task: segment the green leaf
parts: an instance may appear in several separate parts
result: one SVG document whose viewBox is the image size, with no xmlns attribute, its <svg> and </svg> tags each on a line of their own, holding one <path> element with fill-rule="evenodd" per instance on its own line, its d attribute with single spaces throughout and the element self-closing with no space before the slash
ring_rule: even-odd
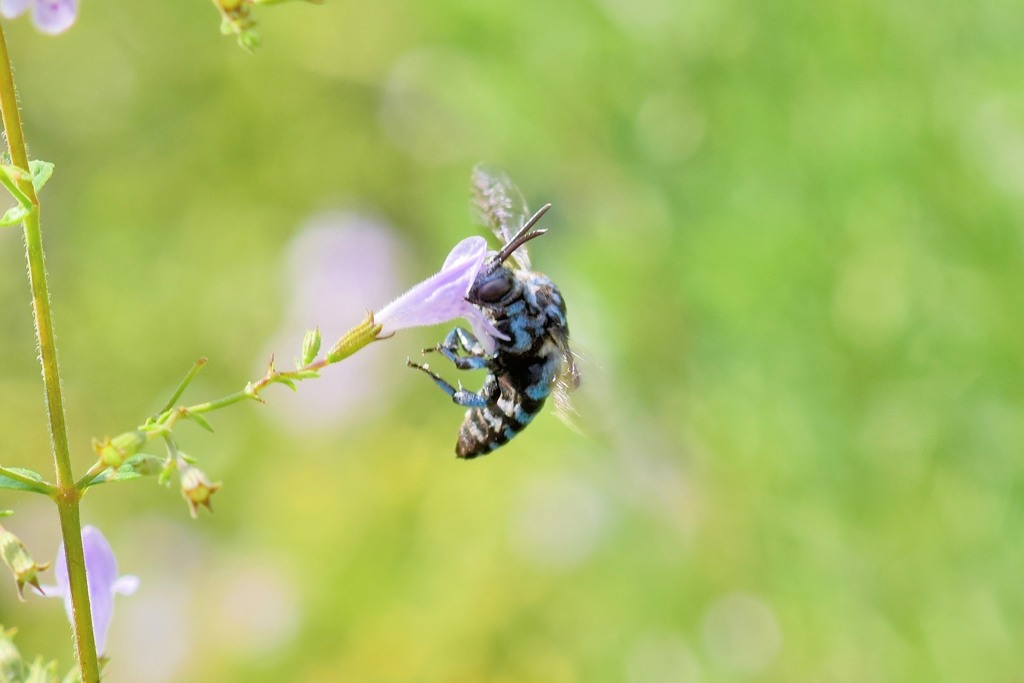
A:
<svg viewBox="0 0 1024 683">
<path fill-rule="evenodd" d="M 195 413 L 188 413 L 186 418 L 193 420 L 200 426 L 204 429 L 212 433 L 214 432 L 212 425 L 203 417 L 199 414 Z"/>
<path fill-rule="evenodd" d="M 61 680 L 61 683 L 81 683 L 81 676 L 79 671 L 77 667 L 73 667 Z M 101 657 L 101 667 L 103 666 L 103 662 Z"/>
<path fill-rule="evenodd" d="M 42 475 L 36 472 L 25 468 L 9 467 L 7 470 L 24 476 L 39 482 L 39 486 L 35 486 L 29 483 L 10 478 L 0 473 L 0 489 L 6 489 L 27 491 L 48 494 L 50 485 L 45 480 Z"/>
<path fill-rule="evenodd" d="M 9 517 L 13 515 L 15 511 L 11 510 L 0 510 L 0 518 Z"/>
<path fill-rule="evenodd" d="M 56 671 L 57 665 L 56 661 L 48 662 L 44 662 L 41 656 L 37 656 L 28 669 L 25 679 L 25 683 L 56 683 L 57 677 Z"/>
<path fill-rule="evenodd" d="M 161 473 L 166 459 L 160 457 L 146 454 L 137 454 L 125 460 L 122 465 L 115 469 L 109 468 L 98 475 L 87 484 L 85 488 L 100 484 L 132 480 Z"/>
<path fill-rule="evenodd" d="M 6 227 L 18 224 L 22 222 L 25 216 L 29 215 L 29 210 L 19 204 L 8 209 L 0 219 L 0 227 Z"/>
<path fill-rule="evenodd" d="M 29 163 L 29 169 L 34 189 L 38 193 L 50 178 L 53 173 L 54 167 L 53 163 L 40 160 L 31 160 Z"/>
</svg>

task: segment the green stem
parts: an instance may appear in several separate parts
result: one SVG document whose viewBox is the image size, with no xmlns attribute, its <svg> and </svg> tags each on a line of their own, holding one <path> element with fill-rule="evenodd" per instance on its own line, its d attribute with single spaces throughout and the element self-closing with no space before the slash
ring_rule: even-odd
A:
<svg viewBox="0 0 1024 683">
<path fill-rule="evenodd" d="M 299 380 L 311 377 L 317 372 L 331 363 L 327 358 L 321 358 L 293 371 L 278 371 L 271 368 L 264 377 L 254 382 L 250 382 L 244 389 L 217 399 L 185 407 L 169 408 L 164 410 L 155 418 L 155 422 L 171 429 L 179 418 L 192 414 L 201 414 L 210 412 L 247 400 L 259 400 L 259 394 L 261 390 L 270 384 L 284 380 Z"/>
<path fill-rule="evenodd" d="M 206 363 L 207 359 L 204 357 L 197 360 L 165 405 L 159 412 L 158 415 L 166 412 L 172 409 L 180 397 L 187 387 Z"/>
<path fill-rule="evenodd" d="M 80 492 L 76 489 L 71 466 L 49 296 L 46 279 L 40 222 L 39 202 L 30 179 L 21 178 L 17 186 L 29 199 L 35 209 L 26 216 L 24 222 L 26 249 L 37 336 L 41 361 L 51 440 L 57 478 L 56 500 L 66 555 L 72 604 L 76 651 L 83 683 L 95 683 L 100 680 L 91 616 L 79 511 Z M 6 40 L 0 26 L 0 109 L 12 164 L 27 170 L 29 165 Z"/>
<path fill-rule="evenodd" d="M 97 461 L 90 468 L 76 483 L 75 486 L 79 491 L 84 491 L 92 483 L 91 482 L 110 467 L 101 461 Z"/>
<path fill-rule="evenodd" d="M 31 199 L 20 189 L 12 178 L 5 172 L 0 172 L 0 181 L 20 205 L 27 210 L 32 210 L 34 206 Z M 20 169 L 16 172 L 21 173 Z"/>
<path fill-rule="evenodd" d="M 179 409 L 179 414 L 195 413 L 200 414 L 214 411 L 227 406 L 246 400 L 250 400 L 256 397 L 255 394 L 244 389 L 233 394 L 214 400 Z"/>
</svg>

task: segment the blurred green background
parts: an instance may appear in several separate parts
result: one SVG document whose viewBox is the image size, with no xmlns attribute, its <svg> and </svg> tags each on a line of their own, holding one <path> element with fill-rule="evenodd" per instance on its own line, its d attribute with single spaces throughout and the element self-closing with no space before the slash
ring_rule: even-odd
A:
<svg viewBox="0 0 1024 683">
<path fill-rule="evenodd" d="M 265 46 L 253 56 L 218 34 L 217 12 L 206 1 L 114 4 L 85 0 L 78 25 L 56 40 L 37 35 L 26 20 L 6 23 L 32 154 L 58 166 L 43 195 L 45 238 L 76 469 L 91 464 L 90 438 L 127 430 L 159 407 L 197 356 L 210 361 L 185 398 L 195 402 L 230 393 L 261 374 L 270 352 L 289 364 L 308 326 L 336 335 L 437 269 L 454 242 L 476 231 L 467 214 L 469 169 L 480 160 L 505 166 L 535 207 L 551 200 L 550 235 L 531 245 L 534 264 L 562 286 L 587 373 L 578 397 L 582 435 L 547 414 L 497 455 L 465 464 L 452 456 L 462 412 L 403 362 L 445 334 L 442 328 L 404 332 L 333 369 L 325 379 L 214 415 L 215 436 L 184 424 L 179 443 L 223 489 L 195 522 L 178 493 L 145 481 L 94 490 L 83 502 L 83 519 L 104 529 L 126 572 L 141 576 L 140 593 L 120 600 L 110 638 L 110 681 L 492 682 L 1009 681 L 1024 677 L 1024 479 L 1019 465 L 1024 434 L 1024 257 L 1024 16 L 1018 2 L 743 3 L 702 0 L 484 3 L 467 1 L 298 4 L 259 10 Z M 0 232 L 0 350 L 0 462 L 51 471 L 20 234 Z M 20 649 L 72 662 L 64 615 L 56 600 L 18 603 L 12 585 L 0 590 L 0 623 L 20 626 Z M 19 511 L 8 523 L 40 558 L 57 549 L 56 513 L 45 501 L 0 492 L 0 507 Z"/>
</svg>

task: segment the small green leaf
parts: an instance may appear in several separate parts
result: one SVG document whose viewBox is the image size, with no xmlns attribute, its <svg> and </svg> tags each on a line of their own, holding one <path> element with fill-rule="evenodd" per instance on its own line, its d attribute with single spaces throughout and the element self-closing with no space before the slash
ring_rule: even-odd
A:
<svg viewBox="0 0 1024 683">
<path fill-rule="evenodd" d="M 204 429 L 212 433 L 215 431 L 212 426 L 202 415 L 195 413 L 188 413 L 186 418 L 193 420 L 200 426 Z"/>
<path fill-rule="evenodd" d="M 41 656 L 37 656 L 28 669 L 25 679 L 25 683 L 55 683 L 57 678 L 56 669 L 58 664 L 54 661 L 48 662 L 44 662 Z"/>
<path fill-rule="evenodd" d="M 160 473 L 164 466 L 165 459 L 156 456 L 145 454 L 137 454 L 125 460 L 121 466 L 115 469 L 109 467 L 89 482 L 85 487 L 108 483 L 133 480 L 147 476 L 152 476 Z"/>
<path fill-rule="evenodd" d="M 19 204 L 8 209 L 0 219 L 0 227 L 7 227 L 21 223 L 23 220 L 29 213 L 27 209 Z"/>
<path fill-rule="evenodd" d="M 34 189 L 38 193 L 50 178 L 53 173 L 54 167 L 53 163 L 40 160 L 31 160 L 29 163 L 29 169 Z"/>
<path fill-rule="evenodd" d="M 0 518 L 9 517 L 13 515 L 15 511 L 11 510 L 0 510 Z"/>
<path fill-rule="evenodd" d="M 14 629 L 6 630 L 0 624 L 0 682 L 20 683 L 24 680 L 25 670 L 24 663 L 18 651 L 13 642 Z"/>
<path fill-rule="evenodd" d="M 51 487 L 39 473 L 25 468 L 9 467 L 8 470 L 39 482 L 38 487 L 29 483 L 10 478 L 0 473 L 0 488 L 5 489 L 29 491 L 48 494 Z"/>
<path fill-rule="evenodd" d="M 0 173 L 8 180 L 15 184 L 29 175 L 24 169 L 12 164 L 2 164 L 0 167 Z"/>
<path fill-rule="evenodd" d="M 77 667 L 74 667 L 61 679 L 61 683 L 82 683 L 80 672 Z M 100 663 L 103 668 L 105 658 L 101 658 Z"/>
</svg>

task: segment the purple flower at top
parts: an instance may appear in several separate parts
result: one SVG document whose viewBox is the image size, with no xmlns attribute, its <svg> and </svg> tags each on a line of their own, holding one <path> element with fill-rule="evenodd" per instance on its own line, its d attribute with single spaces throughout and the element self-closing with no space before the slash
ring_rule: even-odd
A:
<svg viewBox="0 0 1024 683">
<path fill-rule="evenodd" d="M 469 322 L 475 335 L 487 352 L 492 353 L 495 347 L 494 338 L 508 339 L 506 335 L 499 332 L 479 308 L 468 302 L 466 298 L 488 254 L 486 241 L 483 237 L 475 236 L 464 239 L 455 246 L 445 261 L 440 271 L 412 288 L 374 315 L 374 322 L 382 326 L 381 336 L 386 336 L 405 328 L 437 324 L 457 318 L 464 318 Z"/>
<path fill-rule="evenodd" d="M 135 592 L 139 583 L 138 577 L 129 575 L 119 576 L 117 562 L 109 543 L 98 529 L 92 526 L 85 526 L 82 530 L 82 535 L 94 634 L 98 654 L 103 655 L 106 650 L 106 637 L 113 616 L 114 596 L 117 593 L 129 595 Z M 58 549 L 55 567 L 57 586 L 44 586 L 47 597 L 63 597 L 69 621 L 73 621 L 69 580 L 63 542 Z"/>
<path fill-rule="evenodd" d="M 51 35 L 55 35 L 65 31 L 76 21 L 78 8 L 78 0 L 0 0 L 0 13 L 4 18 L 13 19 L 23 14 L 32 6 L 32 22 L 40 32 Z"/>
</svg>

